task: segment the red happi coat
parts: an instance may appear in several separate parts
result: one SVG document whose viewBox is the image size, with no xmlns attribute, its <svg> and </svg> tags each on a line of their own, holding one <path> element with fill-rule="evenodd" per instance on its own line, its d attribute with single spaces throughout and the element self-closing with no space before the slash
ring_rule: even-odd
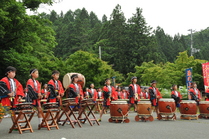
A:
<svg viewBox="0 0 209 139">
<path fill-rule="evenodd" d="M 189 92 L 194 94 L 194 95 L 198 97 L 198 99 L 201 99 L 201 95 L 199 90 L 197 89 L 195 89 L 199 92 L 198 93 L 197 95 L 194 89 L 195 88 L 190 88 Z M 191 97 L 192 99 L 192 96 Z"/>
<path fill-rule="evenodd" d="M 96 89 L 94 89 L 94 93 L 92 97 L 95 102 L 98 97 L 98 91 L 97 93 Z M 92 94 L 93 93 L 91 89 L 89 89 L 88 92 Z"/>
<path fill-rule="evenodd" d="M 16 93 L 15 97 L 13 101 L 13 107 L 12 104 L 9 98 L 11 97 L 8 96 L 4 98 L 2 98 L 0 102 L 1 102 L 3 106 L 10 106 L 14 108 L 16 107 L 15 105 L 19 103 L 18 100 L 18 98 L 19 96 L 24 97 L 25 95 L 23 90 L 23 86 L 21 84 L 18 80 L 14 78 L 14 80 L 16 88 Z M 9 90 L 10 91 L 11 91 L 9 79 L 8 77 L 5 77 L 0 80 L 1 81 L 2 81 L 6 83 L 7 87 Z"/>
<path fill-rule="evenodd" d="M 135 95 L 134 92 L 135 94 L 134 89 L 134 84 L 130 84 L 129 87 L 129 95 L 130 103 L 133 104 L 134 104 L 135 99 Z M 137 88 L 137 92 L 136 92 L 138 96 L 138 100 L 136 101 L 140 101 L 140 97 L 139 96 L 141 92 L 141 89 L 139 85 L 137 84 L 136 83 Z M 132 93 L 133 93 L 133 94 L 132 95 Z"/>
<path fill-rule="evenodd" d="M 150 99 L 150 97 L 149 92 L 144 92 L 143 91 L 143 95 L 144 99 Z M 147 93 L 148 97 L 146 97 L 146 93 Z"/>
<path fill-rule="evenodd" d="M 120 98 L 123 99 L 128 99 L 128 94 L 125 90 L 125 92 L 121 92 L 120 94 Z M 124 95 L 125 93 L 125 97 Z"/>
<path fill-rule="evenodd" d="M 58 94 L 60 95 L 64 93 L 64 90 L 62 84 L 59 80 L 57 80 L 58 84 L 58 88 L 56 88 L 55 80 L 53 79 L 52 79 L 47 83 L 53 85 L 54 89 L 54 90 L 58 90 Z M 56 102 L 56 98 L 50 98 L 49 102 Z M 50 93 L 51 92 L 48 92 L 47 97 L 49 97 Z"/>
<path fill-rule="evenodd" d="M 181 96 L 180 92 L 177 91 L 178 95 L 179 98 L 182 99 L 182 94 Z M 174 90 L 173 92 L 172 90 L 171 95 L 176 95 Z"/>
<path fill-rule="evenodd" d="M 101 92 L 101 96 L 99 98 L 99 92 L 97 92 L 97 99 L 104 99 L 104 96 L 102 90 Z"/>
<path fill-rule="evenodd" d="M 110 94 L 110 98 L 111 98 L 113 99 L 109 99 L 109 96 L 107 99 L 107 94 L 109 91 L 108 86 L 104 86 L 103 89 L 104 102 L 107 103 L 105 105 L 109 106 L 111 102 L 111 100 L 117 100 L 118 99 L 117 94 L 117 92 L 116 92 L 114 87 L 112 86 L 111 85 L 111 90 L 112 90 Z"/>
<path fill-rule="evenodd" d="M 41 93 L 41 86 L 38 80 L 29 79 L 26 84 L 26 88 L 29 84 L 31 86 L 36 93 Z M 33 105 L 41 106 L 40 101 L 40 99 L 36 99 L 38 100 L 33 100 Z M 38 83 L 37 84 L 37 90 L 35 87 L 34 82 Z M 27 91 L 28 93 L 28 90 Z"/>
<path fill-rule="evenodd" d="M 157 104 L 157 100 L 160 98 L 162 98 L 160 91 L 159 92 L 158 88 L 155 88 L 156 92 L 156 98 L 154 99 L 150 97 L 150 99 L 152 103 L 153 106 L 156 106 Z M 150 89 L 153 90 L 153 87 L 149 87 L 149 91 Z"/>
<path fill-rule="evenodd" d="M 83 97 L 84 96 L 82 88 L 80 84 L 77 84 L 79 88 L 80 93 L 79 91 L 80 94 L 80 97 Z M 74 83 L 71 83 L 69 86 L 70 90 L 71 88 L 75 91 L 73 92 L 76 92 L 76 87 Z M 81 98 L 79 99 L 78 97 L 79 96 L 75 97 L 75 102 L 78 103 L 80 102 L 78 101 L 83 99 Z"/>
</svg>

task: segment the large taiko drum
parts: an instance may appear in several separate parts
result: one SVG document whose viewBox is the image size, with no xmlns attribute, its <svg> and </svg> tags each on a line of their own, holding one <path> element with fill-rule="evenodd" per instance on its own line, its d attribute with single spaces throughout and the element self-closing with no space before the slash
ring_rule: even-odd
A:
<svg viewBox="0 0 209 139">
<path fill-rule="evenodd" d="M 195 101 L 193 100 L 182 100 L 180 103 L 180 113 L 183 114 L 188 114 L 193 115 L 197 114 L 197 105 Z"/>
<path fill-rule="evenodd" d="M 117 120 L 122 120 L 128 123 L 129 121 L 129 119 L 127 119 L 129 107 L 127 101 L 112 101 L 110 107 L 110 113 L 111 119 L 110 117 L 109 122 L 112 122 L 114 120 L 119 121 Z"/>
<path fill-rule="evenodd" d="M 200 101 L 199 104 L 199 110 L 200 114 L 209 114 L 209 101 Z"/>
<path fill-rule="evenodd" d="M 160 114 L 161 113 L 174 113 L 176 109 L 176 107 L 174 99 L 169 99 L 161 98 L 160 100 L 159 98 L 158 105 Z"/>
<path fill-rule="evenodd" d="M 82 88 L 85 86 L 85 79 L 84 75 L 83 75 L 79 73 L 68 73 L 64 75 L 63 80 L 63 84 L 64 88 L 68 88 L 71 83 L 71 77 L 73 74 L 77 74 L 78 76 L 78 84 L 80 84 Z"/>
<path fill-rule="evenodd" d="M 149 101 L 138 101 L 137 106 L 137 113 L 140 115 L 151 115 L 152 113 L 152 109 L 151 102 Z"/>
</svg>

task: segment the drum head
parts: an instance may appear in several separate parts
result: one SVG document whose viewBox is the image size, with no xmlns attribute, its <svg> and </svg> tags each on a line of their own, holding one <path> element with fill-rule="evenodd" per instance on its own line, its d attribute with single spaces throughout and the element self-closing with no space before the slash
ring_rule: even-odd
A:
<svg viewBox="0 0 209 139">
<path fill-rule="evenodd" d="M 137 105 L 138 104 L 151 104 L 151 102 L 149 101 L 138 101 Z"/>
<path fill-rule="evenodd" d="M 199 104 L 209 104 L 209 101 L 200 101 Z"/>
<path fill-rule="evenodd" d="M 196 103 L 196 101 L 194 100 L 183 100 L 179 103 Z"/>
<path fill-rule="evenodd" d="M 78 74 L 78 84 L 80 84 L 82 88 L 85 86 L 85 78 L 82 74 L 78 73 L 66 73 L 68 74 L 64 75 L 63 80 L 63 85 L 65 89 L 67 89 L 71 83 L 71 76 L 74 74 Z"/>
<path fill-rule="evenodd" d="M 165 98 L 161 98 L 160 100 L 159 98 L 159 101 L 166 102 L 174 102 L 176 101 L 172 98 L 167 98 L 169 99 Z"/>
<path fill-rule="evenodd" d="M 127 104 L 127 101 L 111 101 L 111 104 Z"/>
<path fill-rule="evenodd" d="M 64 75 L 63 80 L 63 84 L 64 88 L 68 88 L 68 86 L 69 86 L 71 82 L 71 78 L 70 73 L 66 73 L 68 74 Z"/>
</svg>

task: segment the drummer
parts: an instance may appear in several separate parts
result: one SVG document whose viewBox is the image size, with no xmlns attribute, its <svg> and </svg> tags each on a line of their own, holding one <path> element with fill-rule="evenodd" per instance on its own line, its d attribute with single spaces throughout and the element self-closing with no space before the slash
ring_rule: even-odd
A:
<svg viewBox="0 0 209 139">
<path fill-rule="evenodd" d="M 154 79 L 152 82 L 151 80 L 151 87 L 149 87 L 150 100 L 152 104 L 153 107 L 154 105 L 156 112 L 157 116 L 159 114 L 158 101 L 161 97 L 162 98 L 160 91 L 159 92 L 158 88 L 156 88 L 157 83 Z"/>
<path fill-rule="evenodd" d="M 128 99 L 128 94 L 126 90 L 125 91 L 125 87 L 122 87 L 122 91 L 120 97 L 122 99 Z"/>
<path fill-rule="evenodd" d="M 90 85 L 90 89 L 88 91 L 91 95 L 91 97 L 95 102 L 98 96 L 98 93 L 96 89 L 94 88 L 94 84 L 92 82 Z"/>
<path fill-rule="evenodd" d="M 175 83 L 172 87 L 173 92 L 172 90 L 171 95 L 171 99 L 172 97 L 175 101 L 176 107 L 180 107 L 180 103 L 182 98 L 182 94 L 181 96 L 180 92 L 177 91 L 177 87 L 178 88 L 176 84 Z"/>
<path fill-rule="evenodd" d="M 43 89 L 42 88 L 41 93 L 43 97 L 43 99 L 47 99 L 48 93 L 47 84 L 44 84 Z M 40 103 L 43 104 L 47 102 L 45 102 Z"/>
<path fill-rule="evenodd" d="M 60 72 L 56 70 L 55 69 L 52 73 L 52 79 L 47 83 L 52 85 L 54 90 L 57 94 L 56 98 L 52 97 L 54 98 L 49 98 L 50 97 L 50 93 L 49 91 L 48 95 L 49 102 L 58 102 L 59 105 L 61 105 L 61 99 L 64 95 L 64 90 L 62 84 L 59 80 L 59 78 Z"/>
<path fill-rule="evenodd" d="M 122 93 L 120 85 L 119 87 L 118 85 L 117 90 L 118 99 L 123 99 L 121 97 Z"/>
<path fill-rule="evenodd" d="M 100 112 L 100 119 L 99 117 L 98 121 L 101 122 L 101 119 L 103 114 L 107 109 L 110 105 L 111 101 L 119 99 L 117 97 L 117 92 L 116 92 L 114 87 L 112 86 L 111 85 L 111 81 L 108 77 L 105 81 L 105 85 L 106 84 L 103 88 L 104 101 L 102 109 Z"/>
<path fill-rule="evenodd" d="M 30 85 L 32 89 L 35 93 L 39 94 L 38 95 L 38 99 L 34 100 L 33 99 L 33 104 L 36 108 L 37 106 L 38 114 L 39 125 L 38 125 L 39 127 L 42 122 L 43 118 L 42 114 L 42 110 L 40 100 L 42 98 L 41 91 L 41 85 L 38 80 L 36 80 L 39 76 L 39 74 L 38 69 L 34 69 L 36 68 L 30 70 L 30 74 L 31 78 L 29 79 L 28 80 L 26 84 L 27 91 L 28 93 L 28 89 Z"/>
<path fill-rule="evenodd" d="M 135 83 L 137 83 L 137 77 L 135 76 L 131 78 L 131 82 L 132 82 L 129 86 L 129 110 L 131 106 L 134 105 L 134 111 L 136 111 L 136 106 L 138 102 L 140 99 L 139 94 L 140 96 L 141 90 L 141 89 L 139 85 Z"/>
<path fill-rule="evenodd" d="M 24 93 L 23 88 L 21 84 L 18 80 L 14 78 L 16 74 L 16 68 L 11 66 L 7 66 L 5 74 L 7 76 L 3 78 L 0 80 L 1 81 L 5 83 L 7 88 L 4 89 L 7 90 L 8 94 L 4 96 L 0 96 L 2 105 L 4 107 L 10 107 L 11 110 L 15 110 L 16 106 L 24 95 Z M 14 121 L 15 117 L 12 115 L 11 114 L 11 118 L 14 123 Z M 20 119 L 23 119 L 23 115 L 22 115 Z M 9 117 L 9 113 L 8 115 L 5 116 Z"/>
<path fill-rule="evenodd" d="M 146 87 L 144 88 L 143 97 L 145 99 L 150 99 L 149 91 L 148 87 Z"/>
<path fill-rule="evenodd" d="M 200 92 L 197 88 L 197 86 L 196 82 L 192 82 L 191 85 L 191 87 L 189 91 L 191 96 L 191 100 L 195 100 L 197 103 L 198 106 L 201 99 L 201 95 Z"/>
<path fill-rule="evenodd" d="M 89 88 L 87 86 L 84 93 L 84 97 L 85 99 L 92 98 L 91 93 L 90 95 Z"/>
<path fill-rule="evenodd" d="M 79 105 L 80 101 L 83 100 L 83 92 L 82 88 L 80 84 L 78 84 L 78 74 L 73 74 L 71 77 L 71 85 L 70 83 L 68 90 L 69 88 L 68 94 L 69 92 L 68 97 L 71 98 L 75 98 L 75 102 Z"/>
<path fill-rule="evenodd" d="M 209 87 L 208 89 L 206 89 L 205 93 L 206 99 L 205 97 L 205 101 L 209 101 Z"/>
</svg>

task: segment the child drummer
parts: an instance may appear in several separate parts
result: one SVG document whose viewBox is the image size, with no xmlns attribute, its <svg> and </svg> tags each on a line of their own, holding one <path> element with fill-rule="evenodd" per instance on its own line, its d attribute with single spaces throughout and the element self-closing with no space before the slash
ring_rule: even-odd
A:
<svg viewBox="0 0 209 139">
<path fill-rule="evenodd" d="M 5 90 L 9 93 L 8 94 L 4 96 L 0 96 L 2 105 L 5 107 L 9 107 L 12 109 L 10 110 L 15 110 L 16 106 L 16 103 L 17 105 L 23 96 L 24 98 L 24 93 L 23 88 L 21 84 L 18 80 L 14 78 L 16 74 L 16 68 L 11 66 L 8 66 L 6 69 L 6 74 L 5 72 L 6 77 L 2 78 L 0 81 L 6 85 L 6 86 Z M 12 114 L 11 118 L 14 123 L 14 121 L 15 117 Z M 22 115 L 20 119 L 23 119 L 23 117 Z"/>
<path fill-rule="evenodd" d="M 141 92 L 141 89 L 139 85 L 135 83 L 137 83 L 137 77 L 135 76 L 131 78 L 131 82 L 132 82 L 129 86 L 129 110 L 132 104 L 133 106 L 134 104 L 134 111 L 136 111 L 136 106 L 139 100 L 140 100 L 139 96 Z"/>
<path fill-rule="evenodd" d="M 103 88 L 104 101 L 102 109 L 100 112 L 100 119 L 99 117 L 98 121 L 101 122 L 101 119 L 104 112 L 105 114 L 105 112 L 110 105 L 110 104 L 112 100 L 116 100 L 118 99 L 117 96 L 117 92 L 116 92 L 114 87 L 112 86 L 111 85 L 111 81 L 108 77 L 105 81 L 105 85 L 106 84 Z"/>
<path fill-rule="evenodd" d="M 157 83 L 154 79 L 151 83 L 151 87 L 149 88 L 150 100 L 152 104 L 152 106 L 154 106 L 156 111 L 157 117 L 159 113 L 158 105 L 158 101 L 161 97 L 162 98 L 160 91 L 159 92 L 158 88 L 156 88 Z"/>
<path fill-rule="evenodd" d="M 41 92 L 41 85 L 38 80 L 36 80 L 39 76 L 39 74 L 38 69 L 31 69 L 30 71 L 30 75 L 31 77 L 27 82 L 26 84 L 27 92 L 31 90 L 28 89 L 31 88 L 33 92 L 37 93 L 38 97 L 37 99 L 33 100 L 33 104 L 36 108 L 37 106 L 38 113 L 39 127 L 43 119 L 41 112 L 42 114 L 42 110 L 40 101 L 42 97 Z"/>
<path fill-rule="evenodd" d="M 52 73 L 52 79 L 47 83 L 51 85 L 52 85 L 55 92 L 57 96 L 56 97 L 54 96 L 50 97 L 50 92 L 48 95 L 49 102 L 58 102 L 59 105 L 61 105 L 61 97 L 65 96 L 64 95 L 64 90 L 62 84 L 59 80 L 59 78 L 60 72 L 56 70 L 55 69 Z"/>
<path fill-rule="evenodd" d="M 191 83 L 191 87 L 189 91 L 191 96 L 191 100 L 195 100 L 197 103 L 198 106 L 201 99 L 201 95 L 200 92 L 197 88 L 197 86 L 196 82 L 192 82 L 194 83 Z"/>
<path fill-rule="evenodd" d="M 176 107 L 180 107 L 180 103 L 182 98 L 182 94 L 181 96 L 180 92 L 177 91 L 177 87 L 178 88 L 176 84 L 175 83 L 172 87 L 173 92 L 172 90 L 171 95 L 171 99 L 172 97 L 175 101 Z"/>
</svg>

